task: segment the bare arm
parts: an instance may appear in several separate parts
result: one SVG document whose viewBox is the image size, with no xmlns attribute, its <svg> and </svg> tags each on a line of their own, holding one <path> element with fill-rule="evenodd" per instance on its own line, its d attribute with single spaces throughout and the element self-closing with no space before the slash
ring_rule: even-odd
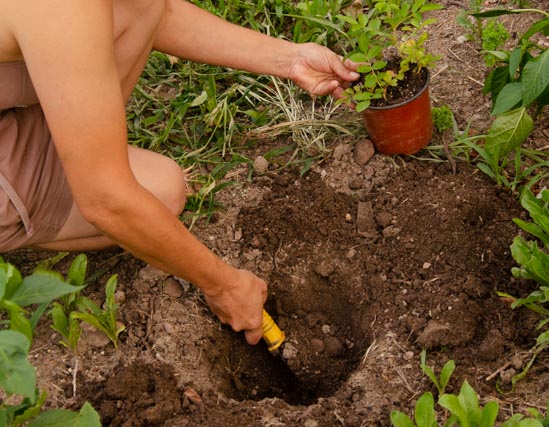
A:
<svg viewBox="0 0 549 427">
<path fill-rule="evenodd" d="M 113 240 L 140 258 L 166 271 L 187 279 L 201 287 L 221 320 L 232 325 L 235 330 L 247 330 L 248 341 L 253 343 L 260 339 L 261 308 L 266 296 L 266 284 L 250 273 L 235 269 L 224 263 L 195 238 L 163 204 L 137 182 L 131 171 L 128 158 L 125 111 L 113 53 L 112 5 L 109 0 L 88 1 L 84 0 L 23 0 L 10 3 L 8 12 L 12 30 L 22 52 L 40 100 L 77 205 L 88 220 Z"/>
<path fill-rule="evenodd" d="M 154 42 L 154 48 L 165 53 L 199 62 L 230 67 L 260 74 L 268 74 L 283 78 L 289 78 L 314 95 L 324 95 L 332 93 L 338 97 L 346 83 L 357 79 L 356 65 L 349 62 L 343 64 L 338 56 L 328 49 L 312 43 L 298 44 L 264 35 L 255 31 L 231 24 L 183 0 L 167 0 L 167 10 Z"/>
</svg>

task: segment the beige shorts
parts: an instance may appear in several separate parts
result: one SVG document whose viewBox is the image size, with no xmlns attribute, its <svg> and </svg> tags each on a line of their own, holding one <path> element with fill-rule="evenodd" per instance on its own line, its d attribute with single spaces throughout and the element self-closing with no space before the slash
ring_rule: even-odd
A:
<svg viewBox="0 0 549 427">
<path fill-rule="evenodd" d="M 0 252 L 52 241 L 66 221 L 73 203 L 72 195 L 49 131 L 43 112 L 39 104 L 35 104 L 28 107 L 17 107 L 0 112 Z"/>
</svg>

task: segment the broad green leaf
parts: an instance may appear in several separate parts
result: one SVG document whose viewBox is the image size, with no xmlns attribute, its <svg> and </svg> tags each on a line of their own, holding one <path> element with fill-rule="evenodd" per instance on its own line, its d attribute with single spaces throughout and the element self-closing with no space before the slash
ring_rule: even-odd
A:
<svg viewBox="0 0 549 427">
<path fill-rule="evenodd" d="M 31 343 L 33 336 L 33 331 L 30 322 L 23 312 L 19 311 L 9 312 L 10 322 L 10 330 L 17 331 L 22 333 L 28 338 Z"/>
<path fill-rule="evenodd" d="M 544 244 L 549 245 L 549 235 L 543 232 L 543 230 L 537 225 L 533 223 L 524 221 L 518 218 L 514 218 L 512 221 L 525 231 L 540 239 Z"/>
<path fill-rule="evenodd" d="M 538 57 L 530 61 L 524 66 L 521 79 L 523 87 L 523 105 L 524 107 L 528 106 L 536 100 L 546 89 L 549 85 L 549 49 L 547 49 Z"/>
<path fill-rule="evenodd" d="M 466 410 L 461 404 L 457 396 L 449 394 L 443 394 L 439 399 L 439 404 L 443 407 L 449 410 L 457 419 L 459 423 L 460 427 L 470 427 L 471 425 L 468 418 Z"/>
<path fill-rule="evenodd" d="M 68 255 L 69 255 L 69 252 L 61 252 L 56 255 L 48 258 L 42 261 L 37 265 L 33 271 L 47 271 L 51 270 L 54 266 Z"/>
<path fill-rule="evenodd" d="M 485 85 L 484 89 L 483 94 L 491 93 L 492 101 L 495 102 L 495 100 L 503 88 L 509 81 L 509 66 L 496 67 L 491 73 L 489 73 L 485 80 Z"/>
<path fill-rule="evenodd" d="M 8 330 L 2 330 L 0 333 L 0 388 L 9 394 L 17 394 L 29 398 L 34 402 L 36 385 L 36 372 L 33 366 L 29 362 L 27 358 L 30 346 L 30 342 L 26 336 L 20 332 Z"/>
<path fill-rule="evenodd" d="M 370 102 L 371 101 L 367 100 L 358 103 L 355 108 L 357 112 L 360 112 L 365 110 L 370 107 Z"/>
<path fill-rule="evenodd" d="M 368 59 L 366 55 L 362 53 L 355 53 L 351 55 L 350 54 L 349 58 L 351 61 L 359 63 L 364 62 L 366 62 Z"/>
<path fill-rule="evenodd" d="M 509 58 L 509 77 L 510 79 L 514 79 L 516 73 L 517 73 L 520 63 L 525 52 L 525 47 L 523 46 L 519 46 L 512 51 Z"/>
<path fill-rule="evenodd" d="M 68 323 L 68 319 L 64 312 L 64 311 L 61 305 L 57 303 L 54 303 L 54 306 L 51 311 L 52 318 L 53 324 L 53 329 L 63 336 L 67 336 L 69 331 Z"/>
<path fill-rule="evenodd" d="M 87 270 L 88 260 L 86 254 L 79 254 L 72 262 L 69 268 L 67 278 L 70 284 L 74 286 L 83 286 L 84 284 Z"/>
<path fill-rule="evenodd" d="M 116 290 L 117 282 L 117 275 L 112 275 L 109 279 L 106 285 L 105 295 L 106 295 L 105 305 L 108 311 L 109 310 L 114 310 L 118 307 L 115 303 L 114 296 Z"/>
<path fill-rule="evenodd" d="M 538 32 L 543 33 L 544 33 L 545 30 L 549 30 L 549 18 L 545 18 L 539 21 L 538 21 L 531 26 L 520 38 L 521 42 L 523 40 L 527 40 L 534 34 Z"/>
<path fill-rule="evenodd" d="M 19 410 L 15 412 L 21 413 L 15 417 L 14 422 L 15 425 L 23 425 L 27 421 L 32 418 L 38 416 L 47 398 L 47 394 L 45 391 L 41 392 L 37 389 L 36 392 L 37 396 L 36 401 L 33 405 L 26 399 L 23 401 L 26 403 L 26 407 L 22 414 Z"/>
<path fill-rule="evenodd" d="M 452 360 L 448 360 L 450 361 L 446 362 L 441 371 L 440 376 L 440 386 L 443 393 L 455 369 L 455 362 Z"/>
<path fill-rule="evenodd" d="M 29 423 L 27 427 L 101 427 L 100 419 L 98 414 L 89 403 L 85 402 L 79 413 L 63 409 L 58 409 L 50 410 L 41 414 Z"/>
<path fill-rule="evenodd" d="M 426 427 L 436 427 L 436 413 L 434 407 L 435 404 L 433 396 L 430 392 L 426 392 L 419 398 L 416 404 L 415 409 L 415 421 L 417 426 Z"/>
<path fill-rule="evenodd" d="M 2 283 L 2 295 L 0 299 L 4 298 L 9 299 L 15 290 L 20 284 L 22 280 L 22 277 L 20 273 L 14 266 L 10 264 L 2 263 L 0 266 L 0 283 Z"/>
<path fill-rule="evenodd" d="M 497 158 L 502 158 L 520 146 L 526 139 L 533 129 L 533 122 L 531 118 L 528 114 L 525 108 L 520 108 L 512 110 L 497 117 L 490 128 L 486 139 L 485 150 L 491 155 Z"/>
<path fill-rule="evenodd" d="M 497 97 L 493 108 L 490 115 L 499 115 L 508 111 L 521 102 L 523 94 L 522 91 L 522 82 L 513 82 L 506 84 L 500 92 Z"/>
<path fill-rule="evenodd" d="M 196 97 L 191 103 L 191 107 L 195 107 L 200 105 L 207 101 L 208 97 L 208 95 L 206 91 L 202 91 L 201 94 Z"/>
<path fill-rule="evenodd" d="M 495 17 L 509 14 L 513 14 L 522 13 L 518 11 L 499 9 L 493 9 L 495 10 L 490 10 L 482 12 L 474 13 L 470 14 L 478 18 L 484 18 Z"/>
<path fill-rule="evenodd" d="M 549 286 L 549 255 L 539 250 L 536 241 L 526 242 L 519 236 L 516 236 L 511 247 L 511 252 L 514 259 L 540 284 L 545 286 Z"/>
<path fill-rule="evenodd" d="M 407 415 L 402 412 L 398 411 L 392 411 L 390 415 L 391 421 L 394 427 L 415 427 L 414 424 Z"/>
<path fill-rule="evenodd" d="M 458 400 L 460 401 L 461 405 L 466 411 L 468 420 L 475 426 L 480 420 L 481 414 L 479 406 L 478 397 L 475 391 L 469 384 L 467 381 L 464 381 L 461 388 L 458 396 Z"/>
<path fill-rule="evenodd" d="M 493 427 L 495 423 L 499 410 L 499 406 L 497 402 L 489 401 L 484 407 L 482 411 L 480 420 L 479 427 Z"/>
<path fill-rule="evenodd" d="M 33 304 L 39 304 L 51 301 L 63 295 L 77 291 L 83 288 L 82 286 L 72 286 L 66 283 L 56 275 L 49 272 L 40 271 L 24 278 L 21 284 L 13 293 L 10 298 L 14 302 L 23 307 Z"/>
</svg>

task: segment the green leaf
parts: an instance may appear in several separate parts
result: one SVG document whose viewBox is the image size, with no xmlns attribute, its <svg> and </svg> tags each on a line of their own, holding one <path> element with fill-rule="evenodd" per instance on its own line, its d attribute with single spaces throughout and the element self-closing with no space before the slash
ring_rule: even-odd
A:
<svg viewBox="0 0 549 427">
<path fill-rule="evenodd" d="M 86 254 L 79 254 L 72 262 L 69 268 L 67 278 L 69 283 L 74 286 L 83 286 L 84 284 L 87 270 L 88 260 Z"/>
<path fill-rule="evenodd" d="M 490 10 L 482 12 L 474 13 L 470 14 L 473 16 L 479 18 L 485 18 L 496 17 L 509 14 L 513 14 L 522 13 L 518 11 L 509 10 L 497 9 L 493 9 L 495 10 Z"/>
<path fill-rule="evenodd" d="M 199 95 L 192 101 L 190 105 L 191 107 L 195 107 L 201 105 L 208 100 L 208 95 L 206 91 L 202 91 L 200 95 Z"/>
<path fill-rule="evenodd" d="M 61 252 L 56 255 L 48 258 L 42 261 L 37 265 L 33 271 L 46 271 L 51 270 L 54 266 L 68 255 L 69 255 L 69 252 Z"/>
<path fill-rule="evenodd" d="M 35 399 L 36 379 L 36 372 L 33 366 L 29 362 L 27 358 L 30 346 L 30 342 L 26 336 L 20 332 L 8 330 L 2 330 L 0 333 L 0 388 L 9 394 L 17 394 L 29 398 L 33 403 Z"/>
<path fill-rule="evenodd" d="M 466 411 L 468 420 L 475 426 L 480 421 L 481 413 L 478 400 L 478 397 L 475 391 L 469 384 L 467 381 L 464 381 L 461 388 L 458 396 L 458 400 L 460 401 L 461 405 Z"/>
<path fill-rule="evenodd" d="M 480 420 L 479 427 L 493 427 L 495 423 L 499 410 L 499 406 L 497 402 L 489 401 L 484 407 L 482 411 Z"/>
<path fill-rule="evenodd" d="M 23 307 L 33 304 L 38 304 L 52 301 L 52 300 L 69 293 L 77 291 L 83 288 L 82 286 L 72 286 L 59 279 L 59 276 L 45 271 L 38 271 L 24 278 L 20 286 L 15 290 L 10 298 L 12 301 Z"/>
<path fill-rule="evenodd" d="M 497 97 L 495 103 L 491 112 L 491 115 L 499 115 L 508 111 L 519 104 L 522 99 L 523 94 L 522 89 L 522 82 L 513 82 L 506 84 L 500 92 Z"/>
<path fill-rule="evenodd" d="M 52 328 L 64 337 L 68 336 L 69 328 L 68 319 L 62 307 L 59 303 L 54 303 L 54 307 L 52 308 L 51 313 L 53 323 Z"/>
<path fill-rule="evenodd" d="M 521 41 L 526 40 L 527 40 L 534 34 L 538 32 L 543 33 L 544 33 L 544 30 L 548 30 L 549 28 L 549 18 L 545 18 L 539 21 L 538 21 L 531 26 L 520 38 Z"/>
<path fill-rule="evenodd" d="M 485 80 L 485 87 L 483 93 L 485 96 L 488 92 L 492 94 L 492 101 L 494 102 L 498 95 L 505 86 L 509 81 L 509 66 L 503 66 L 494 69 L 491 73 L 489 73 Z"/>
<path fill-rule="evenodd" d="M 357 112 L 360 112 L 366 110 L 370 105 L 370 100 L 366 100 L 358 103 L 355 108 Z"/>
<path fill-rule="evenodd" d="M 523 94 L 523 106 L 525 107 L 533 103 L 546 89 L 549 85 L 549 49 L 543 52 L 540 56 L 530 61 L 524 66 L 522 74 Z"/>
<path fill-rule="evenodd" d="M 512 221 L 525 231 L 540 239 L 544 244 L 549 245 L 549 236 L 545 233 L 543 231 L 539 226 L 533 223 L 524 221 L 518 218 L 514 218 Z"/>
<path fill-rule="evenodd" d="M 32 343 L 33 331 L 30 322 L 23 312 L 19 311 L 14 312 L 9 312 L 10 320 L 10 330 L 17 331 L 23 333 Z"/>
<path fill-rule="evenodd" d="M 514 79 L 516 72 L 517 72 L 522 59 L 525 52 L 525 47 L 523 46 L 519 46 L 512 51 L 509 58 L 509 77 L 510 79 Z"/>
<path fill-rule="evenodd" d="M 470 427 L 471 425 L 467 416 L 467 412 L 462 406 L 457 396 L 449 394 L 443 394 L 439 399 L 439 404 L 443 407 L 449 410 L 457 419 L 459 423 L 460 427 Z"/>
<path fill-rule="evenodd" d="M 10 299 L 12 294 L 19 286 L 22 280 L 22 277 L 20 273 L 14 266 L 10 264 L 2 263 L 0 266 L 0 282 L 2 285 L 2 297 L 1 295 L 0 300 L 3 298 Z"/>
<path fill-rule="evenodd" d="M 414 424 L 407 415 L 402 412 L 398 411 L 392 411 L 390 415 L 391 421 L 394 427 L 414 427 Z"/>
<path fill-rule="evenodd" d="M 434 407 L 434 400 L 433 396 L 430 392 L 426 392 L 419 398 L 416 404 L 415 409 L 415 421 L 418 426 L 425 427 L 436 427 L 436 413 Z"/>
<path fill-rule="evenodd" d="M 29 423 L 27 427 L 101 427 L 100 419 L 99 415 L 87 401 L 78 413 L 63 409 L 55 409 L 43 413 Z"/>
<path fill-rule="evenodd" d="M 443 393 L 455 369 L 455 362 L 452 360 L 448 360 L 450 361 L 446 362 L 441 371 L 440 376 L 440 386 Z"/>
<path fill-rule="evenodd" d="M 485 150 L 492 156 L 498 158 L 505 156 L 520 146 L 526 139 L 533 129 L 533 122 L 526 109 L 522 107 L 503 114 L 497 117 L 490 128 L 486 139 Z"/>
</svg>

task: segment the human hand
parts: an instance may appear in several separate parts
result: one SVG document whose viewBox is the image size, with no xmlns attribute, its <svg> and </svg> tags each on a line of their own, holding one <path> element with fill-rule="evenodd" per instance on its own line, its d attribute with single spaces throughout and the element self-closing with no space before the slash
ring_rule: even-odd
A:
<svg viewBox="0 0 549 427">
<path fill-rule="evenodd" d="M 288 72 L 288 77 L 301 87 L 313 95 L 326 95 L 330 94 L 336 98 L 341 98 L 345 88 L 349 86 L 351 82 L 358 79 L 359 75 L 356 71 L 358 64 L 348 60 L 342 62 L 342 58 L 329 49 L 314 43 L 306 43 L 298 45 L 298 53 L 291 63 Z"/>
<path fill-rule="evenodd" d="M 262 309 L 267 297 L 267 286 L 265 282 L 247 270 L 242 270 L 231 268 L 229 276 L 221 291 L 214 294 L 205 294 L 206 301 L 211 309 L 218 317 L 222 323 L 228 324 L 237 332 L 244 330 L 246 339 L 249 344 L 254 345 L 258 343 L 262 337 Z"/>
</svg>

